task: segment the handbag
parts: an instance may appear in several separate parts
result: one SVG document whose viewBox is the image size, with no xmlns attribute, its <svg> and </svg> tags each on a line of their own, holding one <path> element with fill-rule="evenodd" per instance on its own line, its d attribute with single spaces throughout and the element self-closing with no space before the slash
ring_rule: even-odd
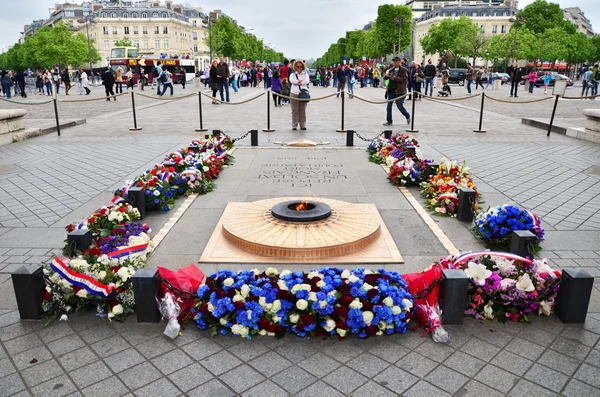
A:
<svg viewBox="0 0 600 397">
<path fill-rule="evenodd" d="M 356 80 L 354 74 L 352 74 L 350 80 L 350 84 L 355 84 L 356 82 Z"/>
<path fill-rule="evenodd" d="M 307 100 L 306 103 L 308 103 L 310 99 L 310 94 L 307 88 L 300 88 L 299 95 L 298 93 L 298 98 L 301 99 Z M 296 73 L 295 73 L 298 80 L 299 80 L 298 74 Z"/>
</svg>

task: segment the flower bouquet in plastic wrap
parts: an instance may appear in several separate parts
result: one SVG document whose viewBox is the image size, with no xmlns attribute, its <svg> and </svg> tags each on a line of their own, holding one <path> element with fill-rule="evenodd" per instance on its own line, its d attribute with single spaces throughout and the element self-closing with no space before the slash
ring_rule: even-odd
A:
<svg viewBox="0 0 600 397">
<path fill-rule="evenodd" d="M 402 277 L 407 281 L 407 287 L 413 298 L 414 309 L 412 313 L 412 318 L 414 318 L 419 326 L 423 327 L 426 333 L 431 333 L 432 337 L 435 342 L 447 343 L 450 338 L 448 332 L 443 328 L 441 320 L 441 311 L 439 305 L 439 285 L 442 275 L 442 267 L 438 264 L 434 264 L 428 269 L 420 273 L 404 274 Z"/>
<path fill-rule="evenodd" d="M 204 274 L 193 264 L 184 268 L 173 271 L 162 267 L 158 267 L 161 285 L 162 298 L 157 300 L 159 311 L 163 317 L 169 321 L 164 332 L 165 335 L 173 339 L 179 335 L 181 322 L 185 321 L 195 301 L 197 291 L 204 278 Z"/>
</svg>

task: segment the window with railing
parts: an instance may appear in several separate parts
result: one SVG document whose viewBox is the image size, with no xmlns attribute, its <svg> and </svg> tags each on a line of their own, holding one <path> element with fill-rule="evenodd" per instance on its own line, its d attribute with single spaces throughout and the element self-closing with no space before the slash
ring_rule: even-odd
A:
<svg viewBox="0 0 600 397">
<path fill-rule="evenodd" d="M 126 26 L 124 28 L 124 34 L 127 35 L 129 34 L 129 28 L 130 27 Z"/>
<path fill-rule="evenodd" d="M 161 15 L 162 18 L 168 18 L 168 14 L 167 12 L 163 12 Z"/>
<path fill-rule="evenodd" d="M 495 34 L 496 34 L 498 29 L 497 30 L 498 26 L 499 25 L 493 25 L 492 28 L 492 33 Z"/>
<path fill-rule="evenodd" d="M 507 32 L 506 25 L 501 25 L 501 33 L 504 34 Z"/>
<path fill-rule="evenodd" d="M 103 29 L 103 34 L 109 34 L 109 30 L 107 26 L 104 26 Z"/>
<path fill-rule="evenodd" d="M 110 14 L 110 18 L 117 18 L 117 14 L 115 12 L 111 12 Z"/>
<path fill-rule="evenodd" d="M 159 34 L 159 27 L 157 26 L 155 26 L 154 30 L 154 34 Z"/>
<path fill-rule="evenodd" d="M 163 34 L 168 34 L 168 28 L 167 26 L 163 26 Z"/>
<path fill-rule="evenodd" d="M 133 34 L 137 34 L 135 35 L 139 34 L 139 28 L 138 26 L 134 26 Z"/>
<path fill-rule="evenodd" d="M 146 12 L 142 12 L 141 14 L 141 18 L 148 18 L 148 14 Z"/>
<path fill-rule="evenodd" d="M 143 26 L 142 29 L 142 33 L 144 34 L 148 34 L 147 26 Z"/>
<path fill-rule="evenodd" d="M 112 34 L 114 35 L 118 34 L 117 28 L 118 27 L 114 26 L 112 28 Z"/>
</svg>

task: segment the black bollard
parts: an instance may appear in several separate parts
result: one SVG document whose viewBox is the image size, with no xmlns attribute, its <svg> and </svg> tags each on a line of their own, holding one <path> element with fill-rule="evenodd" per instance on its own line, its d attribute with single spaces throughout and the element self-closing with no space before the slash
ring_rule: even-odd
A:
<svg viewBox="0 0 600 397">
<path fill-rule="evenodd" d="M 404 131 L 414 133 L 419 132 L 419 130 L 415 130 L 414 128 L 415 110 L 415 106 L 416 100 L 414 96 L 413 95 L 412 104 L 412 110 L 410 122 L 411 126 L 411 128 Z"/>
<path fill-rule="evenodd" d="M 203 121 L 202 102 L 202 95 L 201 91 L 198 91 L 199 105 L 199 122 L 200 126 L 195 131 L 203 132 L 208 130 L 203 127 Z"/>
<path fill-rule="evenodd" d="M 383 130 L 384 138 L 387 139 L 391 139 L 393 132 L 392 130 L 385 130 L 384 132 Z"/>
<path fill-rule="evenodd" d="M 132 106 L 132 111 L 133 117 L 134 127 L 129 129 L 131 131 L 135 131 L 142 130 L 142 127 L 138 127 L 137 124 L 136 112 L 135 103 L 135 95 L 133 91 L 131 92 Z"/>
<path fill-rule="evenodd" d="M 592 291 L 594 279 L 589 273 L 584 270 L 576 269 L 563 269 L 556 302 L 555 315 L 564 323 L 585 323 L 587 313 Z"/>
<path fill-rule="evenodd" d="M 221 130 L 212 130 L 212 135 L 216 140 L 220 139 L 220 134 L 221 136 L 222 132 Z"/>
<path fill-rule="evenodd" d="M 345 92 L 346 91 L 342 90 L 341 103 L 341 128 L 336 130 L 336 132 L 346 132 L 345 128 L 344 130 L 345 109 Z"/>
<path fill-rule="evenodd" d="M 251 130 L 250 132 L 251 142 L 251 146 L 258 146 L 258 130 Z"/>
<path fill-rule="evenodd" d="M 262 132 L 271 132 L 276 131 L 270 128 L 270 106 L 271 90 L 269 89 L 266 94 L 267 102 L 267 128 L 262 130 L 264 131 Z"/>
<path fill-rule="evenodd" d="M 439 168 L 439 164 L 435 163 L 427 163 L 426 168 L 426 177 L 428 178 L 437 174 Z"/>
<path fill-rule="evenodd" d="M 37 320 L 41 318 L 43 314 L 42 305 L 45 287 L 45 283 L 42 266 L 38 265 L 29 264 L 23 266 L 14 272 L 11 276 L 15 293 L 20 318 L 24 320 L 30 319 Z"/>
<path fill-rule="evenodd" d="M 442 272 L 442 280 L 439 293 L 439 301 L 442 314 L 442 321 L 443 325 L 463 325 L 464 312 L 467 301 L 467 295 L 469 283 L 469 278 L 463 270 L 455 269 L 444 269 Z"/>
<path fill-rule="evenodd" d="M 553 124 L 555 114 L 557 106 L 559 99 L 560 95 L 556 95 L 555 103 L 554 104 L 552 113 L 549 126 L 548 129 L 547 135 L 549 138 Z"/>
<path fill-rule="evenodd" d="M 467 189 L 459 189 L 458 194 L 458 206 L 457 219 L 460 221 L 464 221 L 469 222 L 473 221 L 473 207 L 475 200 L 476 196 L 476 192 L 472 189 L 465 188 Z"/>
<path fill-rule="evenodd" d="M 510 252 L 518 255 L 522 257 L 526 257 L 533 258 L 535 251 L 534 247 L 537 241 L 537 236 L 528 230 L 516 230 L 512 232 L 510 248 Z"/>
<path fill-rule="evenodd" d="M 74 256 L 76 250 L 78 251 L 82 251 L 89 248 L 92 243 L 92 234 L 91 230 L 87 229 L 76 229 L 68 234 L 68 238 L 69 256 L 72 257 Z"/>
<path fill-rule="evenodd" d="M 137 187 L 131 187 L 127 192 L 127 199 L 128 203 L 132 205 L 133 207 L 138 209 L 142 220 L 146 215 L 145 192 L 145 188 Z"/>
<path fill-rule="evenodd" d="M 200 151 L 200 147 L 199 146 L 191 145 L 193 146 L 188 146 L 188 152 L 193 152 L 198 153 Z"/>
<path fill-rule="evenodd" d="M 347 130 L 346 133 L 347 134 L 346 139 L 346 145 L 347 147 L 351 147 L 355 145 L 353 144 L 354 140 L 354 137 L 355 131 L 353 130 Z"/>
<path fill-rule="evenodd" d="M 57 131 L 58 136 L 60 136 L 61 135 L 60 130 L 60 125 L 58 111 L 57 104 L 57 100 L 55 96 L 53 99 L 55 115 Z"/>
<path fill-rule="evenodd" d="M 482 93 L 481 105 L 480 112 L 479 127 L 477 130 L 473 130 L 473 132 L 481 133 L 485 133 L 486 131 L 482 129 L 483 112 L 484 108 L 485 93 L 486 92 Z"/>
<path fill-rule="evenodd" d="M 205 137 L 206 140 L 209 140 L 210 136 L 211 135 L 206 134 Z"/>
<path fill-rule="evenodd" d="M 161 317 L 158 308 L 156 299 L 160 290 L 160 283 L 158 270 L 155 268 L 148 268 L 144 269 L 138 269 L 132 277 L 132 282 L 134 291 L 135 307 L 138 323 L 156 323 L 160 321 Z"/>
</svg>

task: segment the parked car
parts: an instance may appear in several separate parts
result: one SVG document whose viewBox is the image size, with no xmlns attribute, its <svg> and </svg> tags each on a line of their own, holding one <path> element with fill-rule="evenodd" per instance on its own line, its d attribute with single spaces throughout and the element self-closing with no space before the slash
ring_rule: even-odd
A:
<svg viewBox="0 0 600 397">
<path fill-rule="evenodd" d="M 563 80 L 567 80 L 567 86 L 573 86 L 574 83 L 572 79 L 565 75 L 561 74 L 556 74 Z"/>
<path fill-rule="evenodd" d="M 316 78 L 316 69 L 313 69 L 307 68 L 309 74 L 310 84 L 311 82 L 313 86 L 315 86 L 317 85 Z"/>
<path fill-rule="evenodd" d="M 457 84 L 460 86 L 464 86 L 465 83 L 466 69 L 450 69 L 449 74 L 449 78 L 448 80 L 449 84 Z"/>
</svg>

